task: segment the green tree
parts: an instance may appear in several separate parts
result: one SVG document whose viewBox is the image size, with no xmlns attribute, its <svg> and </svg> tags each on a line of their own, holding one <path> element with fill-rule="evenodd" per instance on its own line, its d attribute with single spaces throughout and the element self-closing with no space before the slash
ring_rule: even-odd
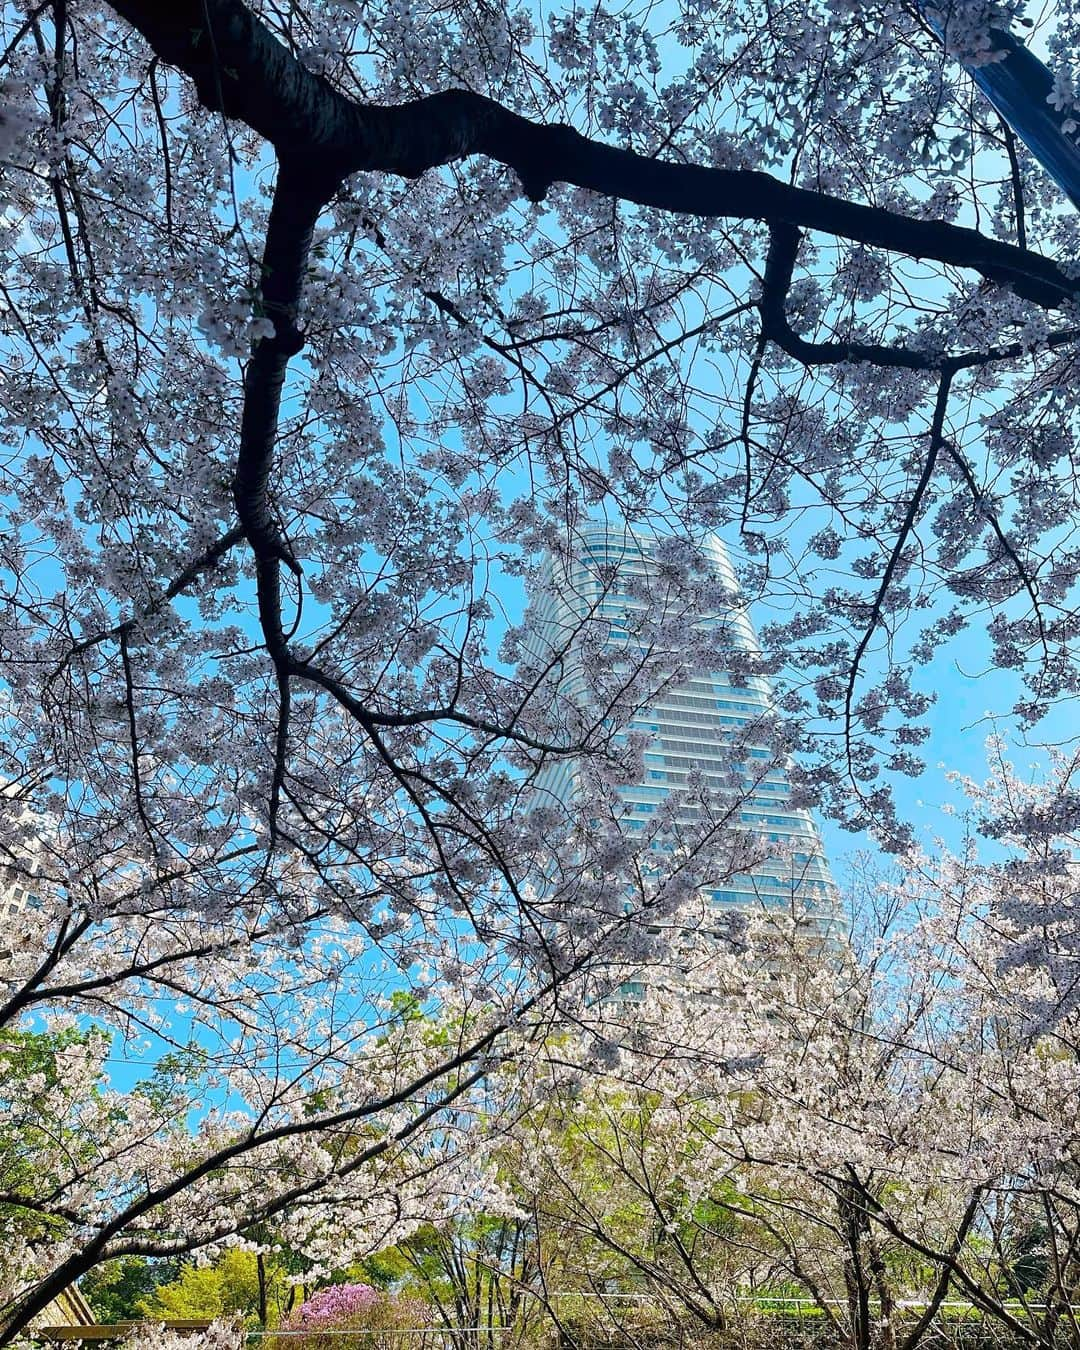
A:
<svg viewBox="0 0 1080 1350">
<path fill-rule="evenodd" d="M 11 1028 L 0 1031 L 0 1230 L 11 1240 L 37 1241 L 64 1228 L 63 1220 L 38 1203 L 53 1177 L 52 1160 L 60 1153 L 68 1162 L 89 1157 L 90 1144 L 74 1125 L 71 1107 L 97 1091 L 77 1067 L 81 1050 L 88 1048 L 92 1037 L 99 1034 L 69 1028 L 54 1033 Z"/>
<path fill-rule="evenodd" d="M 259 1262 L 255 1253 L 242 1249 L 230 1248 L 214 1261 L 204 1265 L 186 1263 L 174 1280 L 160 1286 L 137 1303 L 139 1315 L 162 1320 L 196 1318 L 213 1318 L 225 1315 L 242 1315 L 249 1326 L 259 1325 L 260 1283 Z M 264 1257 L 263 1264 L 267 1294 L 267 1320 L 272 1326 L 277 1323 L 288 1300 L 288 1278 L 284 1263 Z"/>
<path fill-rule="evenodd" d="M 96 1316 L 104 1323 L 114 1323 L 136 1319 L 142 1316 L 141 1304 L 153 1296 L 160 1286 L 176 1279 L 179 1269 L 177 1263 L 166 1260 L 152 1260 L 139 1256 L 132 1255 L 105 1262 L 93 1270 L 81 1281 L 80 1288 L 88 1300 Z"/>
</svg>

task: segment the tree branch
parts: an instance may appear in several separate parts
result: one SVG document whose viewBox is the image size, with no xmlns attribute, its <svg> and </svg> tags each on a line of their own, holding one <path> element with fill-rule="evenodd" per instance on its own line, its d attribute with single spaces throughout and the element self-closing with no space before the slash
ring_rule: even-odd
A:
<svg viewBox="0 0 1080 1350">
<path fill-rule="evenodd" d="M 784 223 L 918 258 L 969 269 L 1041 306 L 1056 307 L 1080 293 L 1080 283 L 1046 257 L 946 222 L 919 219 L 786 184 L 762 171 L 717 169 L 656 159 L 589 139 L 566 124 L 540 125 L 475 92 L 451 89 L 394 106 L 358 104 L 304 67 L 240 0 L 178 0 L 164 7 L 155 0 L 111 0 L 112 8 L 140 32 L 160 58 L 191 77 L 204 105 L 244 122 L 274 145 L 281 161 L 303 166 L 304 176 L 330 190 L 352 173 L 365 170 L 415 177 L 436 166 L 481 154 L 514 170 L 528 198 L 539 202 L 555 183 L 573 185 L 644 206 L 696 216 Z"/>
<path fill-rule="evenodd" d="M 861 663 L 882 616 L 893 576 L 918 518 L 944 439 L 944 426 L 953 372 L 945 371 L 941 377 L 931 425 L 929 445 L 919 478 L 908 504 L 874 600 L 871 613 L 855 651 L 849 672 L 845 691 L 844 714 L 845 741 L 849 748 L 849 766 L 854 693 L 860 670 Z"/>
</svg>

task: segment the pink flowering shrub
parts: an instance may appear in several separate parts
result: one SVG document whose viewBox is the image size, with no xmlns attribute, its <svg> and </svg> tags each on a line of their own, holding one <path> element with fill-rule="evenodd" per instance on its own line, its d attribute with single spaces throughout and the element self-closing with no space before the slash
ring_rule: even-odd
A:
<svg viewBox="0 0 1080 1350">
<path fill-rule="evenodd" d="M 380 1297 L 372 1286 L 360 1283 L 329 1286 L 314 1293 L 300 1308 L 295 1316 L 301 1326 L 312 1329 L 341 1327 L 351 1323 L 371 1312 Z"/>
<path fill-rule="evenodd" d="M 281 1329 L 284 1334 L 274 1337 L 268 1344 L 274 1350 L 371 1350 L 422 1350 L 429 1338 L 422 1330 L 430 1323 L 430 1307 L 421 1299 L 381 1292 L 362 1282 L 329 1286 L 316 1292 L 293 1313 Z M 349 1331 L 355 1332 L 354 1336 L 340 1334 Z"/>
</svg>

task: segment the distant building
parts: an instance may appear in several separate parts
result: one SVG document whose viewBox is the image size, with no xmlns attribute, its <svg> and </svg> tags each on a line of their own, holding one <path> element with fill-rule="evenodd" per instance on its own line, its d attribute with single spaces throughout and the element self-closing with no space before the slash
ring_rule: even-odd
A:
<svg viewBox="0 0 1080 1350">
<path fill-rule="evenodd" d="M 38 895 L 26 889 L 25 878 L 19 878 L 16 873 L 6 870 L 0 870 L 0 919 L 28 909 L 39 909 L 41 901 Z"/>
<path fill-rule="evenodd" d="M 729 600 L 719 613 L 694 615 L 693 628 L 721 641 L 711 643 L 714 652 L 731 652 L 730 662 L 715 658 L 711 668 L 695 670 L 689 679 L 665 689 L 638 712 L 629 725 L 650 735 L 642 781 L 618 789 L 623 811 L 619 826 L 631 833 L 646 830 L 649 817 L 676 792 L 684 791 L 692 774 L 708 786 L 738 796 L 738 827 L 752 832 L 776 853 L 741 875 L 723 879 L 707 892 L 719 910 L 782 905 L 811 911 L 824 931 L 836 914 L 835 888 L 823 851 L 819 830 L 808 811 L 792 805 L 786 761 L 770 747 L 768 729 L 777 723 L 770 687 L 761 676 L 741 672 L 738 657 L 756 651 L 757 639 L 745 612 Z M 584 527 L 570 563 L 546 559 L 532 603 L 532 653 L 564 653 L 558 664 L 559 690 L 588 704 L 581 653 L 599 643 L 615 661 L 625 651 L 628 668 L 638 650 L 633 617 L 646 609 L 644 596 L 661 581 L 663 540 L 646 534 L 595 526 Z M 573 803 L 580 768 L 568 758 L 547 765 L 538 780 L 537 790 L 565 805 Z M 723 545 L 714 537 L 707 549 L 723 594 L 736 596 L 735 576 Z"/>
</svg>

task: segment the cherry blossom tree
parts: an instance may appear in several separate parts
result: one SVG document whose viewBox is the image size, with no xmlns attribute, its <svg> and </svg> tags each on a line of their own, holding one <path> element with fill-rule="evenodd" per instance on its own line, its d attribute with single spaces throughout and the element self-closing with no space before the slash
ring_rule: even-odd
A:
<svg viewBox="0 0 1080 1350">
<path fill-rule="evenodd" d="M 292 1240 L 319 1261 L 351 1232 L 358 1250 L 485 1189 L 487 1171 L 460 1121 L 487 1099 L 492 1064 L 522 1064 L 558 1020 L 610 988 L 612 968 L 657 960 L 702 881 L 741 871 L 751 845 L 730 830 L 743 780 L 697 795 L 693 827 L 666 822 L 662 869 L 619 829 L 616 788 L 640 774 L 642 745 L 624 727 L 658 687 L 719 663 L 774 676 L 801 787 L 854 827 L 873 820 L 891 848 L 906 840 L 888 804 L 887 775 L 914 772 L 931 696 L 919 670 L 968 624 L 985 624 L 993 661 L 1023 677 L 1025 723 L 1074 692 L 1076 219 L 953 62 L 991 59 L 1012 7 L 956 4 L 946 51 L 917 9 L 901 3 L 681 3 L 652 8 L 213 0 L 15 0 L 3 9 L 0 553 L 0 846 L 16 905 L 6 919 L 3 1026 L 96 1027 L 41 1087 L 42 1110 L 84 1132 L 97 1156 L 43 1159 L 44 1187 L 2 1197 L 64 1231 L 50 1250 L 12 1238 L 13 1288 L 0 1344 L 95 1261 L 230 1241 L 288 1209 Z M 538 649 L 520 601 L 544 550 L 572 565 L 580 525 L 600 515 L 671 537 L 634 663 L 605 651 L 602 613 L 583 619 L 587 701 L 561 687 L 564 652 Z M 744 597 L 773 607 L 762 654 L 725 652 L 692 621 L 728 603 L 699 547 L 717 529 L 734 543 Z M 1059 110 L 1071 109 L 1076 16 L 1065 3 L 1043 22 Z M 535 777 L 560 759 L 580 766 L 581 793 L 562 811 L 537 805 Z M 166 1062 L 129 1093 L 104 1085 L 117 1057 L 149 1062 Z"/>
<path fill-rule="evenodd" d="M 377 18 L 332 5 L 287 25 L 236 3 L 201 12 L 116 5 L 156 56 L 164 149 L 145 138 L 165 195 L 170 122 L 161 63 L 178 68 L 210 115 L 234 127 L 232 155 L 273 156 L 279 168 L 262 250 L 235 236 L 251 307 L 230 317 L 199 298 L 204 329 L 227 343 L 254 340 L 229 509 L 266 570 L 260 601 L 279 682 L 325 690 L 301 645 L 286 656 L 279 574 L 304 565 L 269 517 L 269 484 L 289 471 L 278 411 L 287 364 L 306 343 L 402 345 L 415 405 L 391 414 L 398 436 L 426 426 L 421 466 L 480 505 L 490 535 L 494 492 L 517 539 L 548 531 L 590 501 L 691 536 L 708 526 L 738 526 L 749 554 L 742 576 L 750 594 L 810 593 L 795 622 L 765 634 L 795 676 L 788 710 L 818 722 L 817 747 L 860 821 L 886 808 L 875 782 L 882 753 L 893 770 L 911 770 L 927 695 L 910 687 L 909 670 L 987 606 L 995 661 L 1030 672 L 1029 718 L 1070 690 L 1070 444 L 1074 220 L 948 60 L 992 60 L 997 9 L 953 6 L 945 55 L 934 32 L 898 4 L 869 11 L 851 27 L 846 12 L 681 6 L 670 30 L 655 31 L 631 10 L 552 16 L 546 33 L 527 10 L 440 11 L 419 27 L 393 9 Z M 502 486 L 527 467 L 553 490 L 520 502 Z M 791 547 L 791 517 L 816 515 L 805 562 Z M 1046 38 L 1057 53 L 1072 50 L 1071 18 L 1062 10 Z M 896 643 L 904 616 L 928 608 L 927 622 Z M 1057 105 L 1071 107 L 1067 69 L 1054 82 Z M 376 351 L 351 373 L 364 389 Z M 844 559 L 834 585 L 824 563 Z"/>
<path fill-rule="evenodd" d="M 1080 1280 L 1080 1150 L 1075 938 L 1076 838 L 1069 808 L 1077 764 L 1063 755 L 1041 785 L 1020 780 L 995 745 L 995 772 L 986 785 L 966 784 L 974 813 L 998 820 L 1004 851 L 993 863 L 980 859 L 974 840 L 961 854 L 907 855 L 896 877 L 876 882 L 851 940 L 822 942 L 798 916 L 763 911 L 736 946 L 690 943 L 665 982 L 657 968 L 645 998 L 598 1007 L 587 1033 L 609 1046 L 607 1065 L 564 1042 L 550 1046 L 547 1078 L 537 1076 L 536 1105 L 511 1132 L 522 1140 L 520 1174 L 555 1233 L 559 1251 L 576 1250 L 583 1266 L 640 1292 L 699 1329 L 737 1329 L 751 1344 L 768 1332 L 759 1301 L 780 1292 L 815 1306 L 838 1342 L 859 1349 L 913 1350 L 927 1337 L 940 1338 L 944 1304 L 958 1301 L 978 1316 L 986 1334 L 1014 1344 L 1048 1347 L 1076 1344 L 1075 1306 Z"/>
</svg>

